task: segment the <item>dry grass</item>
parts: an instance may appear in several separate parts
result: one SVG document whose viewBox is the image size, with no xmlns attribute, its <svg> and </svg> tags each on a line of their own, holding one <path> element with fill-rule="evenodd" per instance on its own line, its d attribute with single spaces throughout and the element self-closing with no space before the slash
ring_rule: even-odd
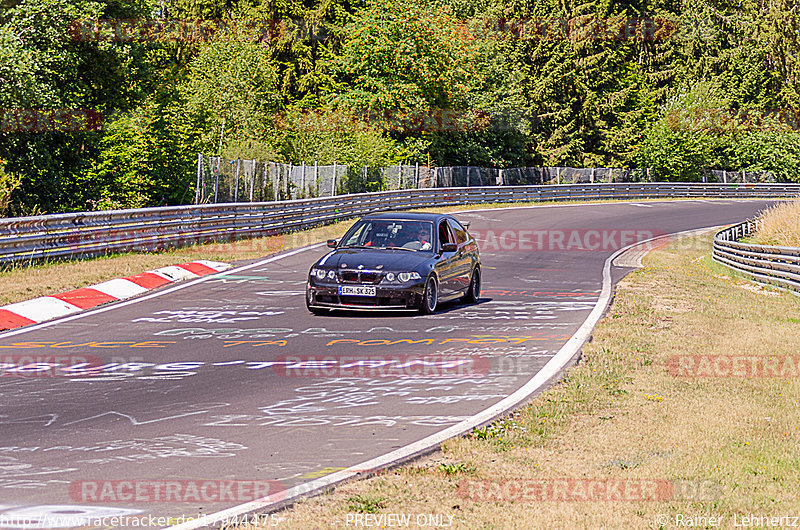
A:
<svg viewBox="0 0 800 530">
<path fill-rule="evenodd" d="M 329 494 L 302 501 L 282 514 L 281 528 L 344 528 L 355 512 L 385 514 L 422 514 L 452 515 L 455 528 L 672 528 L 678 516 L 722 516 L 722 527 L 730 527 L 744 515 L 781 516 L 797 512 L 796 492 L 800 489 L 800 421 L 800 382 L 796 379 L 677 378 L 667 372 L 668 359 L 676 355 L 797 355 L 800 300 L 791 295 L 764 296 L 768 291 L 741 288 L 751 286 L 710 260 L 710 234 L 695 240 L 681 240 L 646 256 L 644 267 L 619 283 L 613 306 L 595 330 L 593 341 L 584 347 L 582 361 L 569 372 L 565 380 L 494 427 L 446 443 L 438 454 L 366 480 L 344 484 Z M 499 480 L 516 478 L 547 479 L 651 479 L 686 482 L 681 495 L 662 501 L 583 501 L 491 502 L 466 498 L 457 493 L 461 480 Z M 658 518 L 662 513 L 668 518 L 664 526 Z"/>
<path fill-rule="evenodd" d="M 800 247 L 800 198 L 793 201 L 780 203 L 766 210 L 761 217 L 762 223 L 758 231 L 750 240 L 756 243 L 763 244 L 796 247 Z"/>
</svg>

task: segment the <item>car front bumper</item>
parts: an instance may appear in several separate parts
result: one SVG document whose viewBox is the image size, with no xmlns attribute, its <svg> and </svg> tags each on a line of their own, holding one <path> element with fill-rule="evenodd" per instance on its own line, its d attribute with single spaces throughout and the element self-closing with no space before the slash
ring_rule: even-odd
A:
<svg viewBox="0 0 800 530">
<path fill-rule="evenodd" d="M 376 284 L 376 296 L 339 295 L 339 286 L 344 284 L 337 284 L 307 283 L 306 294 L 309 307 L 316 308 L 344 309 L 353 310 L 415 310 L 419 308 L 424 290 L 424 281 L 396 285 Z"/>
</svg>

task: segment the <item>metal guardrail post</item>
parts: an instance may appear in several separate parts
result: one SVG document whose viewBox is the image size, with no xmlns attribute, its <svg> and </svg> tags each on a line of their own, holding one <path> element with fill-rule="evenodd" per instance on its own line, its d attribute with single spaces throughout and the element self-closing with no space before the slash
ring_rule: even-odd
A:
<svg viewBox="0 0 800 530">
<path fill-rule="evenodd" d="M 249 201 L 253 203 L 254 193 L 254 186 L 256 171 L 256 159 L 252 159 L 251 173 L 250 180 Z"/>
<path fill-rule="evenodd" d="M 203 163 L 203 154 L 199 152 L 198 156 L 197 171 L 196 187 L 194 204 L 199 204 L 200 200 L 200 194 L 201 178 Z"/>
<path fill-rule="evenodd" d="M 234 202 L 238 202 L 238 193 L 239 179 L 240 173 L 241 159 L 237 159 L 237 164 L 235 176 L 234 193 Z"/>
<path fill-rule="evenodd" d="M 214 199 L 214 200 L 215 205 L 218 201 L 219 180 L 220 170 L 221 157 L 217 157 L 216 172 L 215 178 Z"/>
</svg>

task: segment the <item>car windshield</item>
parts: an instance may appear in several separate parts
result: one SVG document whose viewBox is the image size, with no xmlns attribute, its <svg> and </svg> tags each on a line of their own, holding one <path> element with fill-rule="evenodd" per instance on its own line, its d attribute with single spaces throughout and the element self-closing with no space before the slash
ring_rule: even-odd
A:
<svg viewBox="0 0 800 530">
<path fill-rule="evenodd" d="M 430 251 L 433 247 L 433 223 L 428 221 L 376 219 L 360 220 L 349 230 L 341 240 L 340 247 L 389 249 L 415 251 Z"/>
</svg>

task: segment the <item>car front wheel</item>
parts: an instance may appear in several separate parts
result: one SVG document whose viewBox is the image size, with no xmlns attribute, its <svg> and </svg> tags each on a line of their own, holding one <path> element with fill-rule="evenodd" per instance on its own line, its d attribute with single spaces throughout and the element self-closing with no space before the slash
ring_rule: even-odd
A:
<svg viewBox="0 0 800 530">
<path fill-rule="evenodd" d="M 436 280 L 434 277 L 430 277 L 426 283 L 420 306 L 420 312 L 423 314 L 431 314 L 435 312 L 438 302 L 438 285 Z"/>
</svg>

